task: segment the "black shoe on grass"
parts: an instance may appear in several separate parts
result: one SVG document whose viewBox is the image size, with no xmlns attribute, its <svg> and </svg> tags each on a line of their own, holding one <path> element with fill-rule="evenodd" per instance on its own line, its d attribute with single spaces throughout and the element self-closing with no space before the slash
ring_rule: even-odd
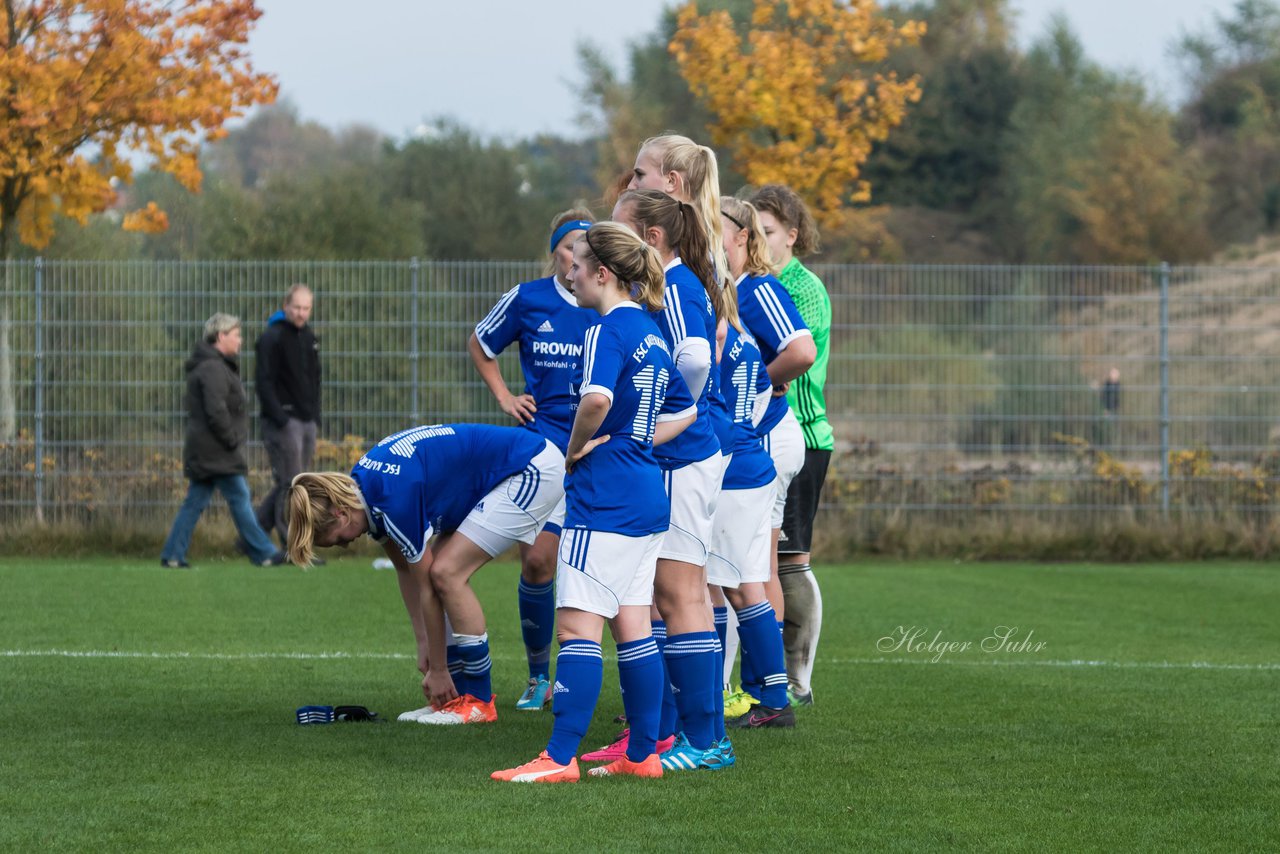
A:
<svg viewBox="0 0 1280 854">
<path fill-rule="evenodd" d="M 752 707 L 746 714 L 726 722 L 726 726 L 737 728 L 794 728 L 796 723 L 794 711 L 791 706 L 779 709 L 760 705 Z"/>
</svg>

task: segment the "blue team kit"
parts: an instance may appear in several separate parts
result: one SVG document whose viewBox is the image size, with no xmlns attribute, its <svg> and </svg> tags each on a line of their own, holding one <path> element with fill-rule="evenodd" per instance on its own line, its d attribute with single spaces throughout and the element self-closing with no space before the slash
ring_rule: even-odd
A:
<svg viewBox="0 0 1280 854">
<path fill-rule="evenodd" d="M 667 270 L 663 310 L 651 314 L 666 341 L 672 355 L 678 354 L 681 343 L 687 338 L 701 338 L 707 342 L 711 353 L 715 354 L 716 324 L 714 309 L 702 283 L 688 267 L 679 262 Z M 712 399 L 717 393 L 716 372 L 712 369 L 703 388 L 689 391 L 696 397 L 697 419 L 680 435 L 656 449 L 655 455 L 663 469 L 670 470 L 707 459 L 721 449 L 712 420 L 708 415 Z"/>
<path fill-rule="evenodd" d="M 566 526 L 637 536 L 668 530 L 670 505 L 651 442 L 660 416 L 692 412 L 696 404 L 675 367 L 668 345 L 647 313 L 634 303 L 622 303 L 600 318 L 584 337 L 584 363 L 574 383 L 575 409 L 578 397 L 592 393 L 604 394 L 613 402 L 596 436 L 610 435 L 610 440 L 600 445 L 580 461 L 566 479 Z"/>
<path fill-rule="evenodd" d="M 369 535 L 380 541 L 390 537 L 411 563 L 421 559 L 433 534 L 455 530 L 480 501 L 503 480 L 526 469 L 532 459 L 546 448 L 546 439 L 534 432 L 514 427 L 468 424 L 418 426 L 386 437 L 363 455 L 350 472 L 369 508 Z"/>
<path fill-rule="evenodd" d="M 776 473 L 771 456 L 765 449 L 753 420 L 755 401 L 761 395 L 771 393 L 772 389 L 760 350 L 750 333 L 729 327 L 719 368 L 722 396 L 733 427 L 733 442 L 724 449 L 726 453 L 732 453 L 732 458 L 725 472 L 723 483 L 724 489 L 745 489 L 766 486 L 774 481 Z"/>
<path fill-rule="evenodd" d="M 513 343 L 519 342 L 519 358 L 525 381 L 525 391 L 538 403 L 534 421 L 527 426 L 555 444 L 563 453 L 567 446 L 574 415 L 571 405 L 570 382 L 581 365 L 584 333 L 597 319 L 597 312 L 579 307 L 573 296 L 552 277 L 517 285 L 506 293 L 475 329 L 476 337 L 488 356 L 495 358 Z"/>
<path fill-rule="evenodd" d="M 774 360 L 782 349 L 798 336 L 809 332 L 790 296 L 778 280 L 772 276 L 753 276 L 745 274 L 738 281 L 738 293 L 739 313 L 742 324 L 755 340 L 766 366 Z M 771 400 L 757 428 L 760 435 L 766 435 L 786 415 L 788 408 L 786 396 L 779 396 Z"/>
</svg>

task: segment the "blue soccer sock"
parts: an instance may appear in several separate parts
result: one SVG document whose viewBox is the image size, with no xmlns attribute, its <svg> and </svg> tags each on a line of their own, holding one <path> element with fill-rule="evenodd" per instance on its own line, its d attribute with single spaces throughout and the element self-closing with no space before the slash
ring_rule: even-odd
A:
<svg viewBox="0 0 1280 854">
<path fill-rule="evenodd" d="M 468 635 L 455 633 L 459 654 L 462 660 L 463 669 L 468 687 L 465 693 L 470 694 L 480 700 L 487 702 L 492 698 L 491 681 L 491 664 L 487 632 L 480 635 Z"/>
<path fill-rule="evenodd" d="M 617 649 L 620 683 L 624 707 L 630 732 L 627 751 L 627 758 L 638 763 L 655 752 L 658 737 L 665 675 L 661 655 L 652 637 L 640 640 L 618 644 Z"/>
<path fill-rule="evenodd" d="M 469 693 L 470 683 L 464 670 L 464 665 L 455 638 L 455 643 L 448 645 L 446 649 L 446 661 L 449 672 L 452 678 L 457 692 L 461 695 Z"/>
<path fill-rule="evenodd" d="M 787 680 L 784 652 L 781 635 L 776 629 L 776 616 L 768 600 L 738 611 L 739 631 L 743 653 L 744 669 L 749 658 L 752 663 L 753 679 L 760 692 L 757 697 L 763 705 L 773 708 L 784 708 L 788 703 L 786 692 Z"/>
<path fill-rule="evenodd" d="M 755 673 L 754 663 L 750 656 L 750 652 L 746 644 L 741 642 L 741 630 L 739 626 L 739 633 L 740 647 L 739 652 L 740 660 L 739 683 L 743 691 L 758 700 L 760 689 Z"/>
<path fill-rule="evenodd" d="M 530 678 L 549 675 L 550 670 L 550 659 L 554 628 L 555 607 L 554 598 L 554 581 L 541 586 L 531 585 L 521 578 L 518 588 L 518 604 L 523 638 L 526 649 Z"/>
<path fill-rule="evenodd" d="M 717 658 L 715 652 L 717 641 L 715 632 L 692 632 L 673 636 L 668 639 L 664 653 L 682 729 L 692 747 L 699 750 L 707 750 L 715 740 L 713 719 L 714 705 L 713 688 L 719 681 L 716 671 Z"/>
<path fill-rule="evenodd" d="M 715 671 L 713 675 L 712 693 L 714 712 L 712 720 L 713 730 L 713 735 L 716 741 L 722 740 L 726 735 L 724 715 L 724 697 L 723 682 L 724 660 L 724 648 L 721 640 L 717 638 L 715 654 Z"/>
<path fill-rule="evenodd" d="M 714 625 L 719 641 L 720 647 L 721 673 L 724 674 L 724 654 L 727 649 L 728 629 L 728 606 L 713 606 Z M 722 689 L 728 688 L 728 677 L 722 677 Z"/>
<path fill-rule="evenodd" d="M 662 700 L 659 730 L 659 739 L 664 739 L 675 735 L 679 722 L 678 710 L 671 687 L 670 674 L 667 668 L 665 658 L 666 630 L 665 621 L 657 620 L 651 622 L 652 639 L 654 640 L 663 663 Z"/>
<path fill-rule="evenodd" d="M 561 644 L 556 665 L 556 679 L 553 689 L 553 732 L 546 751 L 557 764 L 566 765 L 574 758 L 591 721 L 601 690 L 603 666 L 600 643 L 586 640 L 569 640 Z"/>
</svg>

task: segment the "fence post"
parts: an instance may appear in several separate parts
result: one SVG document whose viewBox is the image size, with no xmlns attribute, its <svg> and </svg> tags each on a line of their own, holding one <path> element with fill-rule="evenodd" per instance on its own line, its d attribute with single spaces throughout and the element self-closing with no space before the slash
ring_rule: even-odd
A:
<svg viewBox="0 0 1280 854">
<path fill-rule="evenodd" d="M 1162 512 L 1166 517 L 1169 511 L 1170 497 L 1170 470 L 1169 465 L 1170 443 L 1170 425 L 1169 402 L 1170 391 L 1169 374 L 1170 359 L 1169 354 L 1169 288 L 1170 266 L 1167 262 L 1162 262 L 1160 268 L 1160 334 L 1159 338 L 1160 356 L 1160 454 L 1161 506 Z"/>
<path fill-rule="evenodd" d="M 43 257 L 37 256 L 34 262 L 34 443 L 35 455 L 35 519 L 37 524 L 44 524 L 44 391 L 43 364 L 44 360 L 43 343 Z"/>
<path fill-rule="evenodd" d="M 419 345 L 419 307 L 420 261 L 415 255 L 411 260 L 411 353 L 411 400 L 412 424 L 420 424 L 421 418 L 419 380 L 419 364 L 420 360 Z"/>
</svg>

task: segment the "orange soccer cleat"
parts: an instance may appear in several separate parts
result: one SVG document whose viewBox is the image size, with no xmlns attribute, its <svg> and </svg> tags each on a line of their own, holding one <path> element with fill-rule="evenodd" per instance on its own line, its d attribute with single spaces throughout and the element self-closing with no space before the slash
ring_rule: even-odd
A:
<svg viewBox="0 0 1280 854">
<path fill-rule="evenodd" d="M 579 782 L 580 774 L 576 757 L 566 765 L 561 765 L 552 760 L 546 751 L 542 751 L 536 759 L 515 768 L 492 772 L 491 778 L 497 781 L 543 783 Z"/>
</svg>

